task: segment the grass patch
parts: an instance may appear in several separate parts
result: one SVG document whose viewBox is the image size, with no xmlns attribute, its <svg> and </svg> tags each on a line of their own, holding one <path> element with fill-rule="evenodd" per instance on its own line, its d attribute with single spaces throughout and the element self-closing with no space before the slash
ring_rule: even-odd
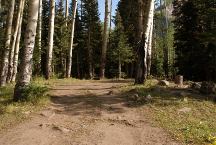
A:
<svg viewBox="0 0 216 145">
<path fill-rule="evenodd" d="M 186 89 L 178 89 L 173 87 L 161 88 L 163 87 L 158 88 L 156 81 L 149 81 L 144 85 L 124 87 L 123 90 L 125 92 L 129 90 L 136 89 L 137 93 L 141 96 L 145 96 L 150 94 L 152 97 L 152 101 L 148 102 L 139 102 L 133 101 L 130 107 L 141 107 L 142 109 L 143 115 L 147 116 L 152 119 L 155 125 L 162 127 L 168 131 L 173 137 L 182 142 L 186 144 L 195 145 L 203 145 L 207 144 L 216 145 L 216 104 L 212 101 L 205 99 L 206 97 L 199 94 L 194 93 L 190 92 Z M 188 108 L 191 110 L 187 112 L 179 111 L 184 108 Z M 182 92 L 188 92 L 183 95 L 177 95 Z"/>
<path fill-rule="evenodd" d="M 19 102 L 13 102 L 13 97 L 14 85 L 8 85 L 5 87 L 1 87 L 0 90 L 0 130 L 3 129 L 7 128 L 18 123 L 23 121 L 23 120 L 28 118 L 30 113 L 33 112 L 37 111 L 41 109 L 46 105 L 47 105 L 49 101 L 49 97 L 47 94 L 48 88 L 42 85 L 40 85 L 33 83 L 27 88 L 25 94 L 26 96 L 25 101 Z"/>
</svg>

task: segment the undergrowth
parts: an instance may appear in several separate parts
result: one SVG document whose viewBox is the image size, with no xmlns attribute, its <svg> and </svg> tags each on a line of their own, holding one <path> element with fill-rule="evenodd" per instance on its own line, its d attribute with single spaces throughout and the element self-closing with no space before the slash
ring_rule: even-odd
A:
<svg viewBox="0 0 216 145">
<path fill-rule="evenodd" d="M 49 97 L 47 93 L 48 89 L 47 87 L 41 84 L 32 83 L 25 91 L 25 97 L 23 101 L 17 102 L 13 102 L 13 97 L 14 85 L 9 85 L 0 88 L 0 129 L 8 128 L 10 126 L 18 123 L 28 118 L 30 113 L 33 112 L 37 111 L 41 109 L 49 103 Z"/>
<path fill-rule="evenodd" d="M 187 93 L 183 96 L 177 94 L 188 91 L 185 89 L 180 89 L 173 87 L 161 87 L 157 86 L 157 81 L 151 80 L 147 81 L 145 85 L 130 86 L 123 88 L 123 92 L 131 92 L 127 90 L 135 90 L 139 97 L 150 95 L 153 98 L 148 102 L 130 101 L 130 107 L 140 107 L 142 111 L 143 115 L 147 116 L 153 121 L 155 125 L 163 128 L 169 132 L 175 139 L 180 141 L 188 145 L 216 145 L 216 105 L 213 101 L 206 99 L 206 97 L 199 94 L 193 93 Z M 191 111 L 185 112 L 179 111 L 184 108 L 189 108 Z"/>
</svg>

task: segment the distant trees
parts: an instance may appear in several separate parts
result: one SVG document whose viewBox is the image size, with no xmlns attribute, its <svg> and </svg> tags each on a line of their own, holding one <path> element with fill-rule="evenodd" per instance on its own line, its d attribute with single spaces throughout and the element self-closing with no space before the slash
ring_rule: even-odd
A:
<svg viewBox="0 0 216 145">
<path fill-rule="evenodd" d="M 178 73 L 185 76 L 185 78 L 192 80 L 200 81 L 207 80 L 212 81 L 216 81 L 216 40 L 216 34 L 215 36 L 216 28 L 216 0 L 198 0 L 200 1 L 192 0 L 184 1 L 175 0 L 173 4 L 174 4 L 174 10 L 173 14 L 175 17 L 174 23 L 175 25 L 175 32 L 174 36 L 175 40 L 174 46 L 176 51 L 176 65 L 178 68 Z"/>
<path fill-rule="evenodd" d="M 123 66 L 125 69 L 129 69 L 128 68 L 125 68 L 126 66 L 134 61 L 134 55 L 132 47 L 129 45 L 127 36 L 124 31 L 124 28 L 122 24 L 122 19 L 118 11 L 116 12 L 115 21 L 115 28 L 112 32 L 110 36 L 110 46 L 108 50 L 107 63 L 109 66 L 110 63 L 113 68 L 110 68 L 113 72 L 109 71 L 111 77 L 112 75 L 117 77 L 120 79 L 126 75 L 129 75 L 125 73 L 123 73 Z M 116 64 L 116 66 L 114 65 L 112 64 Z M 110 67 L 106 67 L 108 68 Z M 127 71 L 129 70 L 125 70 Z M 116 70 L 118 71 L 115 71 Z"/>
</svg>

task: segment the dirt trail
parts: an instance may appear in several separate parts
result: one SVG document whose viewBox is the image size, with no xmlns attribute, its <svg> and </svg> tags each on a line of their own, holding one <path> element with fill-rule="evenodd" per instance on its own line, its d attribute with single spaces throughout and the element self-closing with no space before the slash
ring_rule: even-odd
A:
<svg viewBox="0 0 216 145">
<path fill-rule="evenodd" d="M 126 82 L 120 82 L 122 83 L 105 81 L 106 82 L 99 81 L 97 82 L 94 81 L 90 82 L 81 82 L 69 84 L 59 84 L 51 91 L 52 99 L 52 105 L 45 110 L 33 115 L 31 120 L 25 122 L 3 133 L 0 138 L 0 145 L 180 145 L 169 138 L 167 134 L 162 129 L 154 127 L 145 119 L 145 116 L 140 115 L 139 109 L 135 108 L 128 108 L 124 97 L 112 90 L 128 83 Z"/>
</svg>

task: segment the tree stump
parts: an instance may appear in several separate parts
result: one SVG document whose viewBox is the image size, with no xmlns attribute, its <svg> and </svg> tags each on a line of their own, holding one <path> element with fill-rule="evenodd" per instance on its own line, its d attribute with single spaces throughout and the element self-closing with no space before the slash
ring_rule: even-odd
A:
<svg viewBox="0 0 216 145">
<path fill-rule="evenodd" d="M 180 85 L 178 86 L 183 86 L 183 76 L 181 75 L 179 75 L 175 77 L 175 84 Z"/>
</svg>

